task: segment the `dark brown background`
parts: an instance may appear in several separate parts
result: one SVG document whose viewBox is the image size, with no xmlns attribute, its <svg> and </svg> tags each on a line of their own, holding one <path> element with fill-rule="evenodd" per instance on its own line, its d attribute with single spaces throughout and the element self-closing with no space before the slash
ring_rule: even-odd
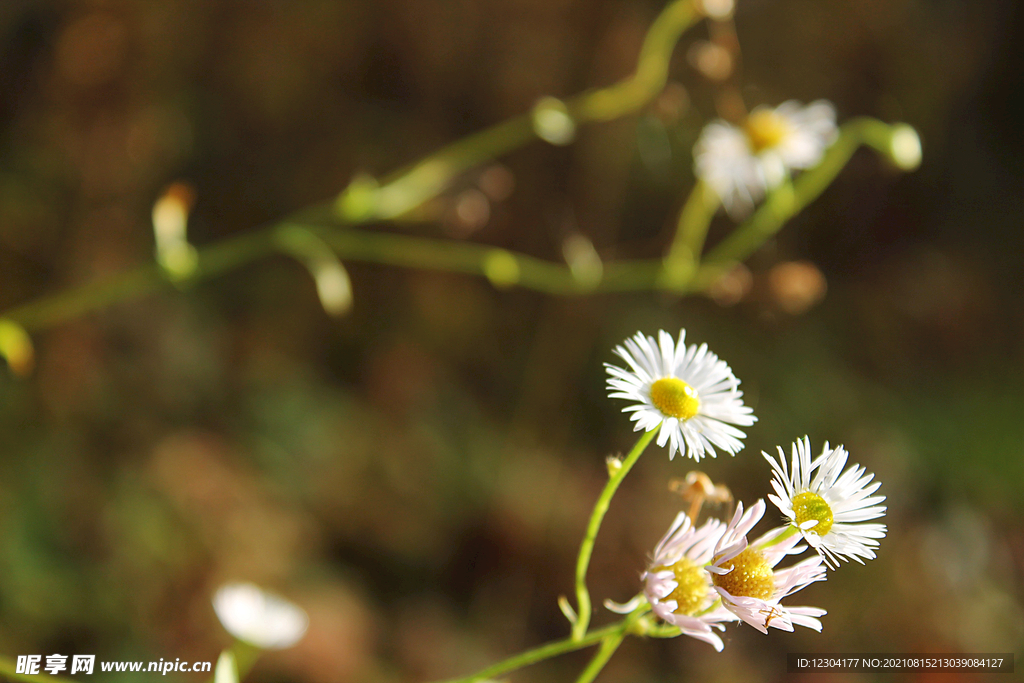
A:
<svg viewBox="0 0 1024 683">
<path fill-rule="evenodd" d="M 829 191 L 751 260 L 754 290 L 737 306 L 646 293 L 565 299 L 493 288 L 472 278 L 351 263 L 355 310 L 340 321 L 324 316 L 307 273 L 284 257 L 261 262 L 193 288 L 125 303 L 37 335 L 37 369 L 30 378 L 0 377 L 0 653 L 95 653 L 99 659 L 213 659 L 228 641 L 208 602 L 218 583 L 242 577 L 278 589 L 311 612 L 311 632 L 297 648 L 264 659 L 252 681 L 413 681 L 458 675 L 567 632 L 555 598 L 571 592 L 572 565 L 587 515 L 604 481 L 604 457 L 631 445 L 630 424 L 602 388 L 611 348 L 633 332 L 685 328 L 731 363 L 760 419 L 741 454 L 707 462 L 703 469 L 748 502 L 767 494 L 769 470 L 759 453 L 802 436 L 843 444 L 884 482 L 890 531 L 875 562 L 845 567 L 794 601 L 828 608 L 823 635 L 730 629 L 722 656 L 697 641 L 627 642 L 603 676 L 609 681 L 782 679 L 786 652 L 1021 651 L 1024 476 L 1021 283 L 1024 173 L 1022 19 L 1019 3 L 942 0 L 740 0 L 737 18 L 747 104 L 830 98 L 843 119 L 860 114 L 913 123 L 924 139 L 924 165 L 906 177 L 869 152 L 859 152 Z M 168 182 L 184 179 L 198 192 L 189 235 L 201 247 L 336 194 L 358 170 L 380 175 L 531 105 L 541 95 L 565 96 L 627 76 L 660 2 L 537 0 L 305 2 L 9 2 L 0 5 L 0 310 L 151 260 L 150 208 Z M 670 73 L 689 95 L 677 117 L 655 107 L 616 123 L 589 126 L 565 149 L 535 143 L 501 160 L 515 181 L 511 197 L 491 204 L 485 226 L 460 224 L 453 207 L 479 180 L 471 173 L 436 205 L 437 220 L 385 230 L 477 240 L 556 260 L 565 235 L 583 231 L 606 259 L 660 254 L 691 179 L 689 148 L 713 110 L 710 85 L 688 64 L 687 49 L 707 32 L 701 25 L 683 37 Z M 628 600 L 651 549 L 681 505 L 665 483 L 692 468 L 655 448 L 643 458 L 612 506 L 591 566 L 594 597 Z M 802 316 L 784 313 L 767 285 L 771 266 L 788 259 L 813 261 L 828 280 L 827 298 Z M 524 670 L 515 681 L 571 681 L 586 659 L 578 654 Z M 712 242 L 730 226 L 723 217 L 712 229 Z"/>
</svg>

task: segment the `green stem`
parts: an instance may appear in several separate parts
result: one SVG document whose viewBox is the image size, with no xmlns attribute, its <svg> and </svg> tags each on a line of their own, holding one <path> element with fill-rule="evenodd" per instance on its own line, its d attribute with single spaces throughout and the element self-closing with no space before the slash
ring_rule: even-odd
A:
<svg viewBox="0 0 1024 683">
<path fill-rule="evenodd" d="M 700 258 L 711 221 L 720 204 L 717 195 L 704 183 L 698 179 L 680 212 L 675 236 L 664 260 L 661 284 L 679 289 L 684 289 L 692 277 Z"/>
<path fill-rule="evenodd" d="M 602 670 L 611 657 L 616 651 L 623 640 L 625 635 L 625 631 L 619 631 L 604 638 L 599 649 L 590 662 L 577 679 L 576 683 L 591 683 Z"/>
<path fill-rule="evenodd" d="M 187 282 L 191 284 L 212 278 L 279 251 L 279 232 L 300 225 L 310 229 L 334 249 L 340 259 L 490 276 L 487 265 L 496 252 L 513 262 L 515 279 L 495 284 L 513 285 L 552 295 L 576 295 L 588 293 L 662 290 L 680 293 L 705 290 L 738 261 L 744 260 L 781 228 L 782 224 L 816 198 L 841 170 L 858 146 L 866 143 L 890 159 L 893 127 L 875 119 L 856 119 L 842 126 L 840 137 L 827 153 L 819 166 L 800 175 L 783 197 L 777 190 L 756 213 L 707 255 L 700 267 L 680 279 L 672 276 L 665 259 L 643 259 L 606 263 L 601 281 L 583 288 L 566 265 L 478 244 L 378 232 L 345 230 L 336 224 L 324 225 L 323 220 L 330 215 L 330 207 L 319 206 L 306 209 L 277 224 L 230 238 L 198 250 L 198 266 Z M 32 333 L 146 294 L 184 284 L 171 282 L 156 263 L 149 263 L 99 282 L 91 283 L 17 306 L 0 316 Z"/>
<path fill-rule="evenodd" d="M 160 289 L 170 288 L 172 284 L 157 264 L 149 263 L 106 280 L 91 283 L 30 302 L 9 310 L 2 317 L 17 323 L 29 331 L 38 331 L 107 307 L 119 302 L 144 295 Z M 273 229 L 262 229 L 227 239 L 198 251 L 198 267 L 188 282 L 192 283 L 222 274 L 247 263 L 274 253 Z"/>
<path fill-rule="evenodd" d="M 238 680 L 242 682 L 255 665 L 263 651 L 261 649 L 240 640 L 235 639 L 230 648 L 234 656 L 238 673 Z M 208 683 L 214 683 L 214 677 L 211 677 Z"/>
<path fill-rule="evenodd" d="M 681 35 L 700 18 L 694 7 L 694 0 L 676 0 L 665 7 L 649 28 L 642 45 L 636 72 L 632 77 L 610 87 L 585 93 L 567 103 L 569 114 L 580 121 L 605 121 L 615 119 L 639 109 L 663 89 L 667 79 L 671 55 Z"/>
<path fill-rule="evenodd" d="M 355 223 L 401 216 L 443 191 L 452 179 L 469 168 L 518 148 L 536 137 L 531 115 L 520 115 L 461 139 L 418 162 L 388 175 L 380 186 L 363 178 L 353 184 L 331 205 L 312 208 L 312 212 L 326 212 L 334 222 Z M 666 81 L 671 54 L 681 34 L 699 19 L 691 0 L 675 0 L 654 20 L 645 38 L 634 75 L 612 86 L 582 94 L 567 104 L 572 116 L 582 122 L 610 120 L 638 110 L 660 92 Z M 3 316 L 30 331 L 42 329 L 168 286 L 167 278 L 157 264 L 148 264 L 108 280 L 90 284 L 14 308 Z M 274 253 L 275 225 L 200 250 L 198 265 L 189 282 L 203 280 Z M 520 270 L 523 286 L 552 293 L 565 294 L 580 290 L 567 268 L 520 256 L 525 268 Z M 655 264 L 642 263 L 611 271 L 612 289 L 647 289 L 653 284 Z M 455 258 L 437 256 L 438 249 L 458 249 L 455 243 L 436 242 L 411 265 L 430 267 L 432 262 L 450 266 L 452 260 L 462 264 L 461 271 L 482 272 L 481 258 L 466 266 L 464 252 Z M 353 251 L 374 250 L 372 244 L 357 239 Z M 282 223 L 303 223 L 297 215 Z M 375 261 L 389 262 L 378 253 Z M 632 275 L 638 271 L 644 275 L 639 280 Z M 339 257 L 350 256 L 339 249 Z M 414 246 L 405 253 L 418 251 Z"/>
<path fill-rule="evenodd" d="M 775 189 L 757 211 L 709 253 L 691 283 L 691 289 L 699 291 L 709 286 L 736 263 L 744 261 L 769 238 L 777 233 L 785 223 L 817 198 L 833 181 L 861 144 L 869 146 L 891 159 L 893 155 L 891 144 L 894 126 L 869 118 L 856 118 L 842 125 L 837 140 L 826 152 L 818 166 L 803 173 L 793 183 L 786 183 Z"/>
<path fill-rule="evenodd" d="M 240 681 L 244 679 L 255 665 L 263 652 L 261 649 L 242 641 L 236 640 L 232 646 L 236 661 Z"/>
<path fill-rule="evenodd" d="M 620 466 L 610 477 L 593 509 L 587 529 L 579 551 L 575 577 L 578 614 L 576 622 L 573 624 L 572 637 L 577 640 L 583 638 L 587 631 L 592 611 L 591 601 L 586 584 L 586 576 L 596 537 L 611 500 L 620 484 L 654 437 L 658 429 L 654 429 L 646 432 L 641 436 Z"/>
<path fill-rule="evenodd" d="M 365 178 L 358 179 L 338 197 L 336 205 L 339 218 L 351 222 L 394 219 L 406 214 L 440 193 L 459 175 L 487 160 L 501 156 L 537 138 L 532 115 L 524 114 L 497 124 L 458 141 L 413 164 L 388 175 L 379 186 L 368 185 Z M 693 0 L 675 0 L 662 10 L 647 32 L 634 75 L 611 86 L 586 92 L 566 101 L 566 111 L 575 123 L 613 120 L 637 111 L 653 99 L 665 87 L 672 52 L 681 35 L 700 18 L 693 6 Z"/>
<path fill-rule="evenodd" d="M 547 659 L 559 655 L 589 647 L 617 633 L 623 634 L 631 622 L 628 617 L 620 621 L 589 633 L 579 639 L 568 637 L 519 654 L 497 663 L 466 677 L 447 681 L 444 683 L 471 683 L 494 677 Z"/>
<path fill-rule="evenodd" d="M 641 634 L 646 634 L 646 626 L 639 630 L 635 628 L 638 622 L 650 612 L 650 605 L 644 600 L 642 604 L 630 613 L 623 621 L 618 623 L 619 628 L 614 632 L 606 636 L 602 639 L 600 648 L 577 679 L 576 683 L 591 683 L 602 670 L 628 633 Z"/>
<path fill-rule="evenodd" d="M 688 252 L 692 259 L 699 260 L 701 255 L 709 226 L 712 219 L 720 204 L 717 194 L 704 183 L 698 179 L 680 214 L 677 229 L 677 235 L 670 248 L 668 258 L 683 256 Z"/>
<path fill-rule="evenodd" d="M 303 225 L 332 248 L 340 259 L 404 267 L 489 276 L 488 266 L 490 256 L 499 253 L 515 263 L 515 279 L 510 284 L 548 294 L 566 296 L 602 291 L 638 291 L 656 288 L 662 264 L 660 259 L 643 259 L 606 264 L 602 280 L 595 286 L 583 287 L 567 266 L 523 254 L 472 243 L 378 232 L 343 230 L 334 227 Z M 38 332 L 122 302 L 174 286 L 156 264 L 146 264 L 111 278 L 42 298 L 5 311 L 0 318 L 17 324 L 29 332 Z M 251 261 L 280 252 L 278 234 L 283 231 L 294 231 L 300 223 L 287 220 L 278 225 L 248 233 L 200 250 L 197 269 L 188 281 L 190 285 L 218 276 Z"/>
<path fill-rule="evenodd" d="M 353 222 L 394 219 L 409 212 L 444 191 L 454 178 L 485 161 L 505 154 L 531 141 L 535 136 L 531 116 L 519 115 L 461 139 L 416 163 L 389 175 L 381 186 L 372 191 L 369 210 L 359 215 L 340 209 L 339 218 Z M 339 198 L 339 207 L 343 207 L 348 189 Z"/>
</svg>

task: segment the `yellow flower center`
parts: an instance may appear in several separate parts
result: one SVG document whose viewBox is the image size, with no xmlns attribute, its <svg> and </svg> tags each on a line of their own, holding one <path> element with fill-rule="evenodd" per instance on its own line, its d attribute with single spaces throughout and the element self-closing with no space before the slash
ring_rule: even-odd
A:
<svg viewBox="0 0 1024 683">
<path fill-rule="evenodd" d="M 696 390 L 684 381 L 674 377 L 658 379 L 650 387 L 650 397 L 653 404 L 664 415 L 682 420 L 688 420 L 697 414 L 700 404 Z"/>
<path fill-rule="evenodd" d="M 784 118 L 768 108 L 756 111 L 749 115 L 744 125 L 745 130 L 751 150 L 756 154 L 779 145 L 790 132 L 790 126 Z"/>
<path fill-rule="evenodd" d="M 749 547 L 728 562 L 733 570 L 723 575 L 713 574 L 713 581 L 715 585 L 724 589 L 731 595 L 735 597 L 749 597 L 767 600 L 771 598 L 774 592 L 774 574 L 763 553 L 756 549 Z M 727 564 L 724 569 L 730 568 Z"/>
<path fill-rule="evenodd" d="M 800 525 L 811 520 L 817 520 L 818 524 L 810 529 L 820 536 L 827 534 L 832 527 L 834 522 L 833 513 L 827 502 L 819 495 L 809 491 L 805 491 L 794 496 L 792 501 L 796 524 Z"/>
<path fill-rule="evenodd" d="M 660 571 L 667 568 L 673 572 L 677 585 L 664 600 L 676 600 L 677 606 L 673 613 L 688 616 L 692 616 L 698 613 L 703 607 L 710 589 L 707 582 L 707 575 L 703 566 L 694 563 L 687 558 L 683 558 L 670 567 L 658 566 L 652 571 Z"/>
</svg>

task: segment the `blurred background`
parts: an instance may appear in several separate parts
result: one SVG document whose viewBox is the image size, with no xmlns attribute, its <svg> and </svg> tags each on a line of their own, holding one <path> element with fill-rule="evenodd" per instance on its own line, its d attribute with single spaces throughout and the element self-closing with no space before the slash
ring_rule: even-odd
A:
<svg viewBox="0 0 1024 683">
<path fill-rule="evenodd" d="M 873 563 L 846 566 L 793 601 L 827 608 L 823 634 L 728 630 L 722 656 L 697 640 L 627 641 L 602 676 L 606 681 L 759 681 L 785 678 L 786 652 L 1021 652 L 1024 639 L 1024 323 L 1021 274 L 1024 239 L 1024 14 L 1013 0 L 739 0 L 735 21 L 743 58 L 732 76 L 748 105 L 829 98 L 843 119 L 862 114 L 914 125 L 924 141 L 924 165 L 906 176 L 870 151 L 859 151 L 831 188 L 708 298 L 645 293 L 556 298 L 521 290 L 500 291 L 473 277 L 350 263 L 355 307 L 343 318 L 325 316 L 306 270 L 284 257 L 265 260 L 182 291 L 167 289 L 37 333 L 34 371 L 0 376 L 0 653 L 95 653 L 100 660 L 214 659 L 228 641 L 209 600 L 222 581 L 245 579 L 283 593 L 310 612 L 311 629 L 299 646 L 261 659 L 250 681 L 397 682 L 455 677 L 568 632 L 555 600 L 571 591 L 575 556 L 591 507 L 606 479 L 604 457 L 632 446 L 631 422 L 605 394 L 603 364 L 627 335 L 683 328 L 731 363 L 758 418 L 740 455 L 703 462 L 702 469 L 748 503 L 769 493 L 769 467 L 759 453 L 808 434 L 815 449 L 840 442 L 884 483 L 890 531 Z M 658 0 L 372 0 L 329 2 L 47 2 L 8 0 L 0 10 L 0 311 L 152 261 L 151 206 L 171 181 L 187 182 L 196 192 L 189 237 L 201 247 L 335 195 L 359 172 L 382 175 L 482 127 L 528 110 L 541 95 L 568 96 L 631 74 L 643 35 L 664 3 Z M 572 146 L 530 145 L 464 176 L 414 223 L 366 228 L 497 245 L 558 261 L 565 238 L 582 232 L 607 260 L 661 255 L 692 180 L 690 149 L 703 124 L 715 117 L 716 64 L 701 23 L 677 46 L 666 93 L 634 117 L 582 128 Z M 646 454 L 616 497 L 597 543 L 590 579 L 595 602 L 634 596 L 649 553 L 683 503 L 667 486 L 694 466 L 655 447 Z M 516 681 L 571 681 L 588 659 L 586 651 L 522 670 Z M 708 241 L 713 244 L 732 224 L 719 215 Z"/>
</svg>

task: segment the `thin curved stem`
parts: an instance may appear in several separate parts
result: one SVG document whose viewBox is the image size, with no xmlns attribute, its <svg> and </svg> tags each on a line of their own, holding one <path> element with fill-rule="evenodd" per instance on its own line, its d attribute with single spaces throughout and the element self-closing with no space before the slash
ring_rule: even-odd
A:
<svg viewBox="0 0 1024 683">
<path fill-rule="evenodd" d="M 649 28 L 642 46 L 636 71 L 633 76 L 610 87 L 585 93 L 567 103 L 567 109 L 571 116 L 582 121 L 606 121 L 615 119 L 639 109 L 663 89 L 667 81 L 670 58 L 675 46 L 682 34 L 700 18 L 694 7 L 694 0 L 675 0 L 665 7 Z"/>
<path fill-rule="evenodd" d="M 230 647 L 228 648 L 234 657 L 238 675 L 238 680 L 243 681 L 259 659 L 263 651 L 254 646 L 239 640 L 235 639 Z M 208 679 L 207 683 L 215 683 L 216 678 L 216 674 Z"/>
<path fill-rule="evenodd" d="M 9 310 L 0 317 L 16 322 L 29 332 L 42 330 L 124 301 L 174 286 L 156 263 L 149 263 L 110 278 L 44 297 Z M 276 251 L 273 228 L 265 228 L 227 239 L 198 251 L 198 264 L 188 283 L 193 283 L 220 275 L 248 263 L 272 254 Z"/>
<path fill-rule="evenodd" d="M 714 191 L 699 179 L 694 186 L 680 214 L 677 227 L 677 234 L 670 248 L 667 259 L 689 256 L 694 262 L 700 259 L 711 220 L 721 203 Z"/>
<path fill-rule="evenodd" d="M 624 633 L 629 623 L 628 618 L 587 634 L 582 638 L 577 640 L 569 637 L 524 652 L 497 663 L 466 677 L 446 681 L 443 683 L 472 683 L 497 676 L 544 660 L 559 655 L 589 647 L 616 633 Z"/>
<path fill-rule="evenodd" d="M 634 628 L 637 624 L 651 609 L 645 599 L 642 604 L 626 616 L 624 620 L 618 624 L 619 628 L 614 632 L 604 637 L 598 650 L 577 679 L 576 683 L 591 683 L 603 669 L 624 639 L 628 633 L 641 634 L 646 634 L 646 626 L 638 631 Z"/>
<path fill-rule="evenodd" d="M 351 222 L 394 219 L 408 213 L 444 190 L 455 177 L 485 161 L 505 154 L 537 137 L 532 114 L 523 114 L 466 137 L 415 163 L 386 176 L 379 186 L 365 178 L 359 178 L 338 197 L 336 204 L 339 218 Z M 700 18 L 692 0 L 674 0 L 662 10 L 647 32 L 633 75 L 611 86 L 586 92 L 568 100 L 564 108 L 574 124 L 613 120 L 637 111 L 653 99 L 665 86 L 672 52 L 681 35 Z"/>
<path fill-rule="evenodd" d="M 326 214 L 334 225 L 400 217 L 443 191 L 456 176 L 472 167 L 524 145 L 536 137 L 531 115 L 525 113 L 462 139 L 413 164 L 386 176 L 381 184 L 364 177 L 356 179 L 334 202 L 307 210 L 281 223 L 303 223 L 310 214 Z M 659 93 L 665 84 L 672 52 L 682 33 L 700 18 L 691 0 L 674 0 L 656 18 L 646 35 L 634 75 L 616 84 L 579 95 L 567 103 L 568 112 L 577 122 L 606 121 L 637 111 Z M 110 279 L 90 284 L 15 307 L 2 316 L 29 331 L 40 330 L 129 299 L 147 294 L 171 284 L 159 265 L 147 264 Z M 197 266 L 187 283 L 204 280 L 274 253 L 276 225 L 235 237 L 199 250 Z M 582 291 L 566 268 L 521 256 L 520 279 L 514 283 L 541 291 L 563 294 Z M 438 249 L 459 250 L 458 243 L 435 242 L 430 249 L 405 249 L 405 255 L 419 250 L 418 258 L 405 258 L 405 265 L 445 268 L 458 271 L 483 272 L 479 253 L 474 253 L 475 262 L 466 266 L 465 252 L 438 257 Z M 649 289 L 656 277 L 654 263 L 638 263 L 610 269 L 610 289 Z M 376 262 L 389 262 L 373 245 L 357 238 L 348 242 L 353 252 L 375 252 Z M 340 258 L 360 258 L 339 248 Z M 404 260 L 399 255 L 390 260 Z"/>
<path fill-rule="evenodd" d="M 663 263 L 663 272 L 659 282 L 668 288 L 685 289 L 692 277 L 700 260 L 708 230 L 715 213 L 720 205 L 720 201 L 714 191 L 703 182 L 698 179 L 679 214 L 676 233 Z"/>
<path fill-rule="evenodd" d="M 771 192 L 759 209 L 730 235 L 709 252 L 691 285 L 691 289 L 701 291 L 711 284 L 735 263 L 743 261 L 780 230 L 783 225 L 817 198 L 833 181 L 861 145 L 868 145 L 890 160 L 893 156 L 891 144 L 895 127 L 875 119 L 863 117 L 850 120 L 841 126 L 837 140 L 827 151 L 817 166 L 804 172 L 791 183 L 786 183 Z"/>
<path fill-rule="evenodd" d="M 652 430 L 646 432 L 641 436 L 620 466 L 610 477 L 595 505 L 578 555 L 575 578 L 578 614 L 576 621 L 573 625 L 572 634 L 573 639 L 582 639 L 587 632 L 592 611 L 590 596 L 586 583 L 586 577 L 596 537 L 611 500 L 622 481 L 653 439 L 658 430 Z"/>
<path fill-rule="evenodd" d="M 576 683 L 591 683 L 603 669 L 624 639 L 625 635 L 625 631 L 619 631 L 604 638 L 598 651 L 577 679 Z"/>
<path fill-rule="evenodd" d="M 37 332 L 99 310 L 162 289 L 189 285 L 218 276 L 279 251 L 280 232 L 302 226 L 315 233 L 335 250 L 340 259 L 488 276 L 497 286 L 516 286 L 552 295 L 576 295 L 589 293 L 664 290 L 681 294 L 705 290 L 737 262 L 745 259 L 781 228 L 784 223 L 818 197 L 834 179 L 860 145 L 868 145 L 887 157 L 892 158 L 891 140 L 895 127 L 874 119 L 861 118 L 842 125 L 838 140 L 826 153 L 820 165 L 803 173 L 793 183 L 773 192 L 757 212 L 708 253 L 699 267 L 686 273 L 684 278 L 673 277 L 666 259 L 641 259 L 605 263 L 600 281 L 581 284 L 568 266 L 518 253 L 472 243 L 345 229 L 331 216 L 330 206 L 316 206 L 303 210 L 277 224 L 226 239 L 197 251 L 197 267 L 187 282 L 172 282 L 156 263 L 145 264 L 111 278 L 33 300 L 4 312 L 0 318 L 18 325 L 28 332 Z M 503 262 L 512 277 L 497 278 L 489 267 L 496 260 Z"/>
</svg>

